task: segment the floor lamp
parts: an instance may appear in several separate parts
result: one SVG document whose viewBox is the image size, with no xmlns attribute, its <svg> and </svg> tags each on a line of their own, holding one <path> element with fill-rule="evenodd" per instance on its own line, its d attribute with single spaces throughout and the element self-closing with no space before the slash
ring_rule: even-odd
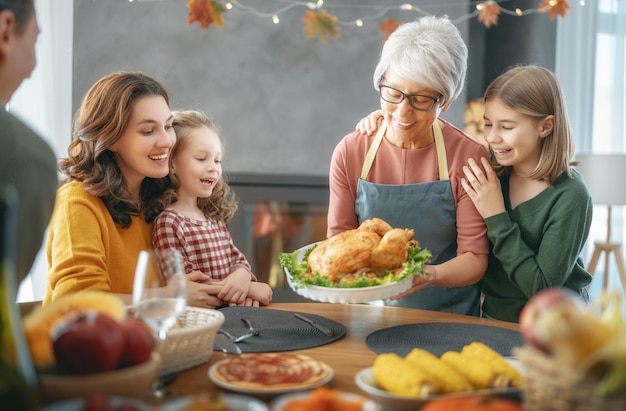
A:
<svg viewBox="0 0 626 411">
<path fill-rule="evenodd" d="M 603 204 L 608 206 L 607 227 L 607 233 L 606 242 L 595 242 L 595 247 L 588 268 L 591 274 L 594 273 L 601 255 L 605 254 L 605 273 L 603 281 L 603 291 L 608 288 L 609 258 L 612 252 L 615 256 L 618 270 L 625 293 L 626 293 L 626 272 L 620 243 L 611 242 L 611 207 L 617 205 L 626 205 L 626 189 L 622 183 L 626 175 L 626 154 L 582 154 L 577 157 L 578 164 L 576 168 L 582 175 L 591 194 L 594 204 Z"/>
</svg>

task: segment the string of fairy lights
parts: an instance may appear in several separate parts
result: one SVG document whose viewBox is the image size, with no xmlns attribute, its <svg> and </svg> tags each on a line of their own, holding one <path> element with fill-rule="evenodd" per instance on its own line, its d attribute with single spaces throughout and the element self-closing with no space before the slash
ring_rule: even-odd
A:
<svg viewBox="0 0 626 411">
<path fill-rule="evenodd" d="M 332 0 L 297 1 L 287 0 L 265 0 L 261 3 L 265 10 L 259 8 L 260 2 L 252 0 L 187 0 L 188 16 L 188 24 L 198 22 L 204 30 L 212 25 L 222 27 L 229 13 L 238 13 L 251 15 L 261 19 L 269 19 L 276 25 L 281 24 L 281 18 L 291 9 L 303 9 L 305 14 L 302 19 L 308 27 L 308 37 L 317 35 L 323 42 L 328 35 L 339 39 L 339 27 L 362 27 L 370 22 L 379 21 L 391 12 L 397 11 L 417 14 L 421 16 L 432 15 L 425 8 L 410 2 L 392 5 L 368 4 L 341 4 Z M 512 0 L 482 0 L 471 3 L 473 10 L 452 20 L 456 24 L 475 17 L 488 28 L 493 25 L 497 25 L 498 15 L 503 14 L 519 17 L 540 13 L 547 14 L 549 18 L 564 17 L 570 6 L 567 0 L 539 0 L 539 6 L 523 9 L 517 7 L 510 9 L 506 7 Z M 453 7 L 456 1 L 460 9 L 467 6 L 467 1 L 449 0 L 453 3 L 445 2 L 446 6 Z M 131 2 L 168 1 L 166 0 L 127 0 Z M 586 6 L 586 0 L 571 0 L 576 2 L 582 7 Z M 348 19 L 338 17 L 338 14 L 355 16 Z M 430 3 L 430 7 L 441 6 L 441 2 L 437 4 Z"/>
<path fill-rule="evenodd" d="M 280 15 L 293 8 L 301 8 L 311 10 L 318 10 L 324 8 L 328 10 L 351 9 L 357 12 L 365 10 L 377 10 L 374 14 L 360 16 L 350 20 L 339 20 L 335 23 L 342 26 L 353 26 L 362 27 L 366 21 L 376 21 L 390 12 L 399 10 L 409 12 L 414 12 L 420 15 L 427 15 L 431 14 L 413 3 L 405 3 L 398 5 L 389 5 L 385 6 L 377 5 L 348 5 L 336 4 L 329 1 L 319 0 L 312 2 L 290 1 L 274 0 L 278 3 L 289 3 L 271 12 L 267 12 L 261 11 L 251 6 L 242 4 L 237 0 L 230 0 L 224 3 L 224 7 L 228 10 L 238 10 L 255 16 L 263 19 L 270 18 L 274 24 L 280 24 Z M 475 17 L 486 4 L 504 4 L 509 1 L 501 1 L 489 0 L 487 1 L 474 2 L 474 6 L 475 10 L 454 20 L 455 24 Z M 501 6 L 498 8 L 504 14 L 521 17 L 527 15 L 546 12 L 542 8 L 538 8 L 520 9 L 521 8 L 508 9 Z M 582 6 L 586 5 L 586 0 L 579 0 L 578 3 Z M 467 4 L 465 2 L 459 4 L 461 7 Z M 556 4 L 557 0 L 553 0 L 551 3 Z"/>
</svg>

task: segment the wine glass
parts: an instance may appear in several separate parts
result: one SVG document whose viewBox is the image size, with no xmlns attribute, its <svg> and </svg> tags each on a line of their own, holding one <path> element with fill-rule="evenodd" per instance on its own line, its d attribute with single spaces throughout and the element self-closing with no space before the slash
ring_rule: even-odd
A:
<svg viewBox="0 0 626 411">
<path fill-rule="evenodd" d="M 133 303 L 136 315 L 152 328 L 156 334 L 159 346 L 163 345 L 169 331 L 175 324 L 178 318 L 184 311 L 187 305 L 186 280 L 182 256 L 178 250 L 172 249 L 141 250 L 137 261 L 133 289 Z M 151 395 L 156 398 L 161 398 L 167 393 L 161 378 L 155 382 Z"/>
</svg>

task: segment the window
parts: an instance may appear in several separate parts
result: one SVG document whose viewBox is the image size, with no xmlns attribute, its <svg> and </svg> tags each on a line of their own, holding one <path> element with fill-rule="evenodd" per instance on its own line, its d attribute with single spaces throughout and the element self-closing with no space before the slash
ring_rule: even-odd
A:
<svg viewBox="0 0 626 411">
<path fill-rule="evenodd" d="M 626 148 L 626 123 L 623 116 L 626 111 L 625 100 L 626 90 L 625 77 L 626 24 L 626 2 L 617 0 L 600 0 L 598 4 L 595 70 L 595 85 L 592 142 L 592 152 L 624 152 Z"/>
</svg>

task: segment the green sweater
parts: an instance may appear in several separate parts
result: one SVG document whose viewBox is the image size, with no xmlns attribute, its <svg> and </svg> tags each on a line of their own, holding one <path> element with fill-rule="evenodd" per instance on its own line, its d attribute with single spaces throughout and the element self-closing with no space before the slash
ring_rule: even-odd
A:
<svg viewBox="0 0 626 411">
<path fill-rule="evenodd" d="M 481 282 L 481 287 L 485 297 L 483 307 L 484 314 L 505 321 L 517 322 L 521 311 L 527 300 L 543 288 L 564 286 L 586 296 L 585 288 L 591 281 L 591 276 L 584 268 L 580 254 L 588 236 L 592 219 L 593 204 L 589 193 L 580 175 L 573 169 L 571 179 L 565 174 L 560 176 L 554 184 L 532 199 L 521 204 L 512 211 L 510 203 L 508 177 L 500 177 L 507 212 L 485 219 L 491 249 L 488 268 Z"/>
</svg>

